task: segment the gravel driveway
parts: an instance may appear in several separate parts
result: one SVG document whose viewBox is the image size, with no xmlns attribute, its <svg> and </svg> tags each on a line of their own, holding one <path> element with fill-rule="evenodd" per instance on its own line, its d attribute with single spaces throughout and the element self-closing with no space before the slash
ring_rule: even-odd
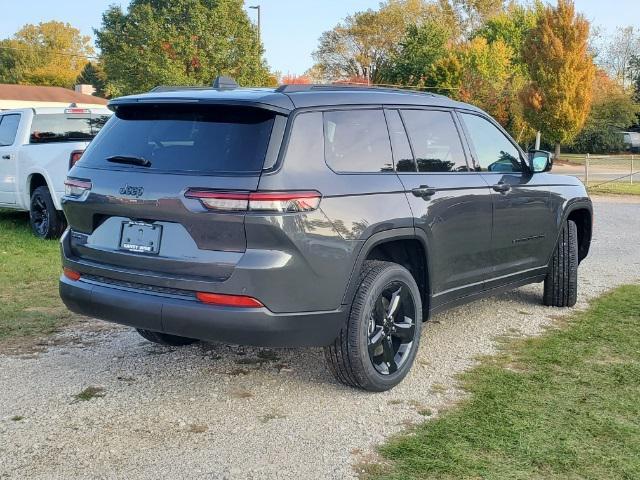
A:
<svg viewBox="0 0 640 480">
<path fill-rule="evenodd" d="M 128 329 L 91 321 L 52 338 L 54 344 L 44 352 L 27 355 L 0 355 L 0 478 L 149 478 L 232 478 L 349 478 L 355 475 L 354 465 L 371 458 L 374 446 L 409 424 L 423 420 L 426 409 L 435 414 L 459 396 L 454 375 L 472 366 L 477 356 L 494 352 L 496 335 L 534 335 L 566 311 L 541 306 L 542 285 L 532 285 L 438 315 L 423 329 L 423 342 L 412 372 L 398 388 L 382 394 L 365 393 L 341 386 L 326 372 L 321 350 L 274 350 L 203 344 L 177 349 L 153 346 Z M 591 254 L 580 268 L 579 307 L 584 307 L 586 300 L 618 284 L 640 281 L 640 202 L 622 198 L 596 199 L 596 228 Z M 98 387 L 93 398 L 84 401 L 74 396 L 88 387 Z"/>
</svg>

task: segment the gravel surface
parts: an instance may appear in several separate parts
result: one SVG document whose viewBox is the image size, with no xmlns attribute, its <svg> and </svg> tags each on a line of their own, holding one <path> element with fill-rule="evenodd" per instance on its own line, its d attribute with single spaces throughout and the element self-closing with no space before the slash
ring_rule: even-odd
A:
<svg viewBox="0 0 640 480">
<path fill-rule="evenodd" d="M 373 457 L 374 448 L 388 436 L 426 418 L 418 412 L 428 409 L 435 415 L 462 395 L 456 388 L 455 375 L 473 365 L 478 356 L 496 352 L 496 336 L 536 335 L 566 311 L 541 306 L 542 285 L 532 285 L 441 314 L 424 326 L 422 346 L 412 371 L 402 384 L 389 392 L 374 395 L 339 386 L 326 371 L 321 349 L 262 349 L 203 344 L 177 349 L 152 345 L 130 330 L 94 321 L 79 325 L 53 338 L 46 352 L 18 355 L 0 355 L 0 478 L 127 478 L 131 479 L 184 478 L 236 479 L 259 478 L 351 478 L 357 474 L 357 464 Z M 591 254 L 580 268 L 579 309 L 588 299 L 616 285 L 640 280 L 640 203 L 629 198 L 596 199 L 596 228 Z"/>
</svg>

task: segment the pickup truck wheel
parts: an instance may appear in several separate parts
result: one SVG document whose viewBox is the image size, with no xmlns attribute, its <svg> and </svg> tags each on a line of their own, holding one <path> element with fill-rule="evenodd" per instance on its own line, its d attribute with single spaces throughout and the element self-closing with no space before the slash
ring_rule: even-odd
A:
<svg viewBox="0 0 640 480">
<path fill-rule="evenodd" d="M 355 296 L 348 319 L 333 344 L 325 348 L 325 355 L 329 368 L 337 379 L 346 385 L 377 392 L 388 390 L 400 383 L 410 370 L 418 349 L 422 323 L 422 307 L 419 289 L 411 273 L 405 268 L 395 263 L 378 261 L 365 261 L 360 278 L 360 284 Z"/>
<path fill-rule="evenodd" d="M 52 239 L 59 238 L 66 227 L 66 222 L 63 214 L 56 209 L 49 190 L 46 186 L 40 186 L 34 190 L 31 196 L 30 207 L 30 223 L 32 231 L 36 236 L 45 239 Z"/>
<path fill-rule="evenodd" d="M 153 343 L 169 346 L 183 346 L 192 344 L 198 341 L 197 339 L 194 339 L 178 336 L 147 330 L 141 329 L 136 329 L 139 334 L 144 338 L 149 341 Z"/>
<path fill-rule="evenodd" d="M 575 222 L 568 220 L 564 226 L 552 258 L 544 284 L 544 292 L 543 301 L 545 305 L 559 307 L 571 307 L 575 305 L 577 300 L 578 256 L 578 250 L 577 227 Z"/>
</svg>

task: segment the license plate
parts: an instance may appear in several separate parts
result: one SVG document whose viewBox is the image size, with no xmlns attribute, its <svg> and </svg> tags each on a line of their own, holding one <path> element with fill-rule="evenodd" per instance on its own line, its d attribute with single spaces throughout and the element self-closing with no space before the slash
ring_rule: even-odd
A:
<svg viewBox="0 0 640 480">
<path fill-rule="evenodd" d="M 132 252 L 150 254 L 157 254 L 159 251 L 162 229 L 161 225 L 154 225 L 138 222 L 123 222 L 121 235 L 120 248 Z"/>
</svg>

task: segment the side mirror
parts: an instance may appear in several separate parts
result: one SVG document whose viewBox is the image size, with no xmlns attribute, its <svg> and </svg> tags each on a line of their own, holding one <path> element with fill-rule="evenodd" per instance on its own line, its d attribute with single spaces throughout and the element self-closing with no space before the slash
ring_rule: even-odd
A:
<svg viewBox="0 0 640 480">
<path fill-rule="evenodd" d="M 549 152 L 541 150 L 530 150 L 528 153 L 528 160 L 527 164 L 529 169 L 532 173 L 538 173 L 545 172 L 551 170 L 553 163 L 552 158 L 552 154 Z"/>
</svg>

